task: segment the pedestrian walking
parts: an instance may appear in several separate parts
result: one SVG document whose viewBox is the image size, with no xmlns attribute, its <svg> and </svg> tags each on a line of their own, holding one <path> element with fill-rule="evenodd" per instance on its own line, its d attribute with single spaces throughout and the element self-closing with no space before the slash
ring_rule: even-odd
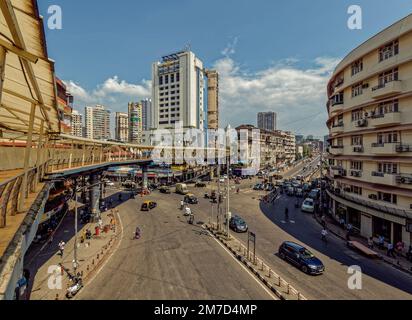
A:
<svg viewBox="0 0 412 320">
<path fill-rule="evenodd" d="M 394 247 L 392 243 L 389 243 L 387 249 L 387 255 L 388 257 L 392 257 L 395 258 Z"/>
<path fill-rule="evenodd" d="M 101 218 L 99 218 L 98 222 L 98 226 L 101 231 L 103 228 L 103 222 Z"/>
<path fill-rule="evenodd" d="M 59 248 L 59 253 L 62 258 L 63 256 L 65 247 L 65 243 L 64 241 L 60 241 L 58 246 Z"/>
<path fill-rule="evenodd" d="M 327 242 L 327 238 L 326 238 L 328 234 L 327 230 L 325 229 L 327 228 L 323 228 L 323 230 L 321 232 L 321 238 L 323 242 Z"/>
<path fill-rule="evenodd" d="M 374 248 L 374 244 L 373 237 L 370 237 L 368 240 L 368 246 L 371 250 L 372 249 Z"/>
<path fill-rule="evenodd" d="M 384 249 L 384 245 L 385 239 L 383 236 L 379 236 L 378 239 L 378 248 L 382 250 Z"/>
<path fill-rule="evenodd" d="M 287 206 L 285 209 L 284 216 L 285 214 L 285 221 L 289 221 L 289 210 Z"/>
</svg>

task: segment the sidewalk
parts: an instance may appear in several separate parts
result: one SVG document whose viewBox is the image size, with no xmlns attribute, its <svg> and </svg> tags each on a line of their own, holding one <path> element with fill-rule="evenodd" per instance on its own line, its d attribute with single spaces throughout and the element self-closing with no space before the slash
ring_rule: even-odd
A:
<svg viewBox="0 0 412 320">
<path fill-rule="evenodd" d="M 381 250 L 375 245 L 373 249 L 379 256 L 383 261 L 387 263 L 392 265 L 400 270 L 401 270 L 412 275 L 412 262 L 408 261 L 405 257 L 396 256 L 396 258 L 389 257 L 386 250 Z M 327 228 L 329 232 L 342 239 L 346 242 L 346 234 L 347 234 L 346 230 L 343 230 L 334 219 L 326 215 L 326 220 Z M 359 242 L 367 247 L 368 245 L 368 241 L 362 237 L 354 235 L 352 235 L 351 240 Z M 321 224 L 321 220 L 319 216 L 315 215 L 317 221 Z"/>
<path fill-rule="evenodd" d="M 63 266 L 65 270 L 73 274 L 74 248 L 74 215 L 72 210 L 65 219 L 59 229 L 54 236 L 52 244 L 47 244 L 43 251 L 40 251 L 44 245 L 36 245 L 28 254 L 24 260 L 29 264 L 25 267 L 30 271 L 31 275 L 28 300 L 64 300 L 68 284 L 70 283 L 68 274 L 58 266 Z M 87 286 L 87 281 L 92 277 L 112 251 L 119 238 L 121 232 L 119 224 L 117 222 L 115 230 L 106 229 L 107 232 L 101 232 L 99 236 L 95 236 L 96 223 L 89 223 L 78 228 L 78 260 L 79 264 L 77 270 L 82 276 L 83 284 Z M 111 210 L 102 214 L 103 226 L 110 226 L 111 216 Z M 92 238 L 81 243 L 81 239 L 83 232 L 88 229 L 92 232 Z M 61 240 L 66 242 L 65 250 L 62 258 L 58 253 L 58 245 Z M 120 221 L 118 215 L 114 209 L 114 214 L 116 222 Z M 60 279 L 61 285 L 59 289 L 58 282 Z"/>
</svg>

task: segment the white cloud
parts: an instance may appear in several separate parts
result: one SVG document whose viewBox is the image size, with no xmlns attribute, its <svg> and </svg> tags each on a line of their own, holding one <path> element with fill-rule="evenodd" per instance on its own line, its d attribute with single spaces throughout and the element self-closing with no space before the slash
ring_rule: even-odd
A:
<svg viewBox="0 0 412 320">
<path fill-rule="evenodd" d="M 266 69 L 251 73 L 244 72 L 239 65 L 227 55 L 215 62 L 214 67 L 220 72 L 221 126 L 229 124 L 236 126 L 240 124 L 256 124 L 256 114 L 261 111 L 274 111 L 278 113 L 278 128 L 304 134 L 312 134 L 322 136 L 327 133 L 325 122 L 327 118 L 326 105 L 326 87 L 328 79 L 339 60 L 334 58 L 321 57 L 312 62 L 312 67 L 306 69 L 297 67 L 298 60 L 293 58 L 284 60 Z"/>
<path fill-rule="evenodd" d="M 114 111 L 124 111 L 127 107 L 127 103 L 130 101 L 137 101 L 151 96 L 151 81 L 147 80 L 142 80 L 140 84 L 135 84 L 129 83 L 124 80 L 120 80 L 118 76 L 114 76 L 104 81 L 102 84 L 96 86 L 94 90 L 88 91 L 79 84 L 71 80 L 65 81 L 68 91 L 75 97 L 75 105 L 80 109 L 87 105 L 102 104 Z"/>
</svg>

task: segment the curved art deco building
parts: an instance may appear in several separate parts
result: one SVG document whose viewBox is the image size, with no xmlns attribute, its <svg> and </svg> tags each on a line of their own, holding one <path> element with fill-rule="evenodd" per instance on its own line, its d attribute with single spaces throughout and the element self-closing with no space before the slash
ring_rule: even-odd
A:
<svg viewBox="0 0 412 320">
<path fill-rule="evenodd" d="M 331 213 L 337 220 L 345 219 L 346 223 L 351 223 L 356 231 L 366 238 L 384 236 L 387 242 L 396 243 L 403 240 L 407 249 L 412 243 L 412 66 L 412 15 L 409 15 L 376 35 L 349 53 L 339 64 L 330 80 L 327 88 L 329 100 L 327 106 L 329 116 L 327 124 L 330 132 L 330 146 L 328 150 L 330 186 L 327 190 Z"/>
</svg>

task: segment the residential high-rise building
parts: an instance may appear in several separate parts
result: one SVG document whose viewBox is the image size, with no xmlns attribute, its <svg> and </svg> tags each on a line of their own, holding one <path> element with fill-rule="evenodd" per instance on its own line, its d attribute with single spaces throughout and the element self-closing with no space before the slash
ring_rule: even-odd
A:
<svg viewBox="0 0 412 320">
<path fill-rule="evenodd" d="M 206 74 L 208 86 L 208 94 L 207 98 L 208 108 L 208 129 L 219 129 L 219 73 L 215 70 L 206 70 Z"/>
<path fill-rule="evenodd" d="M 343 219 L 365 238 L 383 236 L 386 243 L 395 244 L 402 241 L 407 249 L 412 243 L 412 96 L 412 15 L 409 15 L 368 40 L 352 51 L 339 63 L 327 87 L 329 101 L 327 107 L 329 118 L 327 124 L 330 132 L 329 163 L 329 173 L 330 185 L 327 191 L 331 215 L 337 220 Z"/>
<path fill-rule="evenodd" d="M 142 134 L 143 128 L 142 105 L 143 104 L 139 103 L 130 102 L 128 106 L 129 136 L 129 142 L 138 144 L 141 143 Z"/>
<path fill-rule="evenodd" d="M 87 106 L 85 109 L 85 125 L 86 131 L 85 136 L 90 139 L 101 140 L 107 140 L 111 138 L 110 129 L 110 111 L 103 106 L 99 105 L 93 107 Z"/>
<path fill-rule="evenodd" d="M 60 120 L 60 124 L 62 132 L 66 134 L 71 134 L 72 130 L 72 121 L 73 101 L 73 97 L 67 90 L 67 88 L 63 81 L 56 77 L 55 79 L 56 81 L 57 103 L 59 114 Z"/>
<path fill-rule="evenodd" d="M 71 135 L 78 137 L 83 137 L 83 117 L 77 110 L 73 110 L 72 114 L 72 118 Z"/>
<path fill-rule="evenodd" d="M 277 116 L 275 112 L 259 112 L 257 118 L 258 128 L 264 130 L 274 131 L 277 130 L 277 124 L 276 126 Z"/>
<path fill-rule="evenodd" d="M 175 123 L 181 121 L 184 128 L 195 128 L 203 130 L 207 128 L 207 106 L 205 103 L 205 75 L 202 61 L 196 57 L 194 53 L 190 51 L 183 51 L 163 57 L 161 61 L 153 64 L 152 71 L 152 95 L 153 119 L 154 129 L 158 128 L 162 129 L 174 127 Z"/>
<path fill-rule="evenodd" d="M 151 129 L 154 126 L 152 122 L 153 115 L 152 108 L 152 103 L 151 99 L 145 99 L 141 101 L 142 107 L 142 123 L 143 131 L 147 131 Z"/>
<path fill-rule="evenodd" d="M 115 138 L 117 141 L 128 142 L 129 138 L 129 118 L 127 113 L 116 112 L 115 117 Z"/>
</svg>

